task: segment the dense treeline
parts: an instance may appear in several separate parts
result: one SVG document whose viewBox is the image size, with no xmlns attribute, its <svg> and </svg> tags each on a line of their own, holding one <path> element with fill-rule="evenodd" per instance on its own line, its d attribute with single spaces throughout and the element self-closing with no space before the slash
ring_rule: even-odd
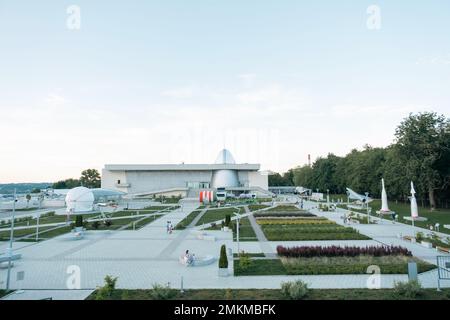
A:
<svg viewBox="0 0 450 320">
<path fill-rule="evenodd" d="M 344 157 L 340 157 L 333 154 L 318 158 L 312 165 L 293 168 L 283 175 L 277 174 L 270 176 L 269 184 L 274 186 L 287 185 L 305 186 L 314 190 L 318 189 L 325 193 L 327 189 L 332 193 L 344 194 L 347 186 L 360 193 L 369 192 L 372 197 L 380 197 L 380 181 L 383 176 L 390 199 L 407 200 L 410 193 L 410 181 L 414 182 L 418 198 L 432 207 L 447 205 L 450 200 L 450 119 L 432 112 L 427 112 L 408 116 L 396 129 L 394 142 L 386 148 L 374 148 L 367 145 L 361 150 L 354 149 Z"/>
</svg>

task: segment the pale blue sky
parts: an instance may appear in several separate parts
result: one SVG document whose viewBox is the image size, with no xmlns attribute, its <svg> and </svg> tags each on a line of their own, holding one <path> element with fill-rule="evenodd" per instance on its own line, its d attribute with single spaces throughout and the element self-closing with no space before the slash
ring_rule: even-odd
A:
<svg viewBox="0 0 450 320">
<path fill-rule="evenodd" d="M 308 152 L 315 158 L 330 152 L 342 155 L 366 143 L 376 146 L 387 146 L 392 140 L 395 127 L 410 112 L 433 110 L 448 115 L 450 96 L 450 2 L 446 0 L 418 1 L 235 1 L 136 1 L 48 1 L 0 0 L 0 147 L 1 153 L 0 182 L 47 181 L 78 176 L 81 170 L 90 167 L 100 169 L 106 163 L 146 163 L 211 162 L 225 144 L 239 162 L 261 162 L 264 169 L 283 171 L 306 162 Z M 81 8 L 81 30 L 73 31 L 66 27 L 67 9 L 72 4 Z M 381 10 L 381 30 L 369 30 L 366 25 L 369 5 L 378 5 Z"/>
</svg>

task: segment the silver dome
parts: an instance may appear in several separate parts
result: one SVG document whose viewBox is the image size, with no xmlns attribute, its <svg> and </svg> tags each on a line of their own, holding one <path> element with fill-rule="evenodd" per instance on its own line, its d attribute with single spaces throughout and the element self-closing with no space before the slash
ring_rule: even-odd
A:
<svg viewBox="0 0 450 320">
<path fill-rule="evenodd" d="M 230 151 L 226 149 L 224 149 L 220 151 L 216 159 L 215 164 L 236 164 L 235 160 Z"/>
</svg>

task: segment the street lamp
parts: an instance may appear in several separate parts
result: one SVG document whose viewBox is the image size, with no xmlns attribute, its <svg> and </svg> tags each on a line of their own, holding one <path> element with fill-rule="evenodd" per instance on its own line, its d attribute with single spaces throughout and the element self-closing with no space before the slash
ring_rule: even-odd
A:
<svg viewBox="0 0 450 320">
<path fill-rule="evenodd" d="M 6 289 L 7 293 L 9 291 L 10 283 L 10 277 L 12 264 L 13 246 L 14 226 L 15 215 L 16 195 L 16 189 L 14 189 L 13 208 L 11 220 L 11 224 L 10 237 L 8 252 L 9 256 L 8 265 L 7 278 Z"/>
<path fill-rule="evenodd" d="M 329 189 L 327 189 L 327 204 L 329 207 Z"/>
<path fill-rule="evenodd" d="M 369 207 L 368 198 L 369 192 L 365 192 L 366 198 L 365 200 L 366 202 L 368 219 L 368 224 L 370 224 L 370 218 L 371 208 Z"/>
<path fill-rule="evenodd" d="M 238 254 L 240 253 L 240 248 L 239 237 L 240 221 L 241 216 L 240 215 L 238 210 L 237 212 L 233 212 L 233 213 L 237 218 L 237 223 L 236 228 L 237 238 Z"/>
</svg>

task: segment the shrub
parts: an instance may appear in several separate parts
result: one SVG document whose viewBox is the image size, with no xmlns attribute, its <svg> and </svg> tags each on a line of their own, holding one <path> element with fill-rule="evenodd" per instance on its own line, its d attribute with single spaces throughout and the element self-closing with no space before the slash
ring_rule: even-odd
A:
<svg viewBox="0 0 450 320">
<path fill-rule="evenodd" d="M 113 293 L 115 289 L 116 283 L 118 278 L 107 275 L 104 279 L 105 283 L 103 287 L 98 288 L 96 296 L 96 300 L 103 300 L 111 298 Z"/>
<path fill-rule="evenodd" d="M 424 238 L 424 234 L 421 232 L 417 232 L 416 236 L 416 240 L 419 242 L 421 242 Z"/>
<path fill-rule="evenodd" d="M 96 230 L 98 229 L 100 225 L 99 221 L 94 221 L 92 224 L 92 228 Z"/>
<path fill-rule="evenodd" d="M 219 268 L 228 268 L 228 259 L 226 253 L 226 246 L 222 244 L 220 252 L 219 264 Z"/>
<path fill-rule="evenodd" d="M 226 289 L 225 292 L 225 300 L 233 300 L 233 293 L 231 289 Z"/>
<path fill-rule="evenodd" d="M 411 299 L 416 298 L 422 295 L 423 294 L 423 290 L 421 284 L 416 280 L 410 280 L 412 281 L 404 282 L 395 282 L 394 287 L 394 291 L 398 296 Z"/>
<path fill-rule="evenodd" d="M 156 283 L 152 285 L 152 289 L 150 294 L 153 299 L 158 300 L 167 300 L 172 298 L 176 296 L 176 294 L 177 294 L 175 290 L 171 289 L 169 285 L 165 286 L 160 285 Z"/>
<path fill-rule="evenodd" d="M 231 221 L 231 217 L 230 214 L 226 214 L 225 219 L 225 226 L 229 227 Z"/>
<path fill-rule="evenodd" d="M 293 300 L 299 300 L 305 297 L 308 293 L 308 289 L 307 284 L 300 280 L 298 280 L 294 282 L 283 282 L 281 286 L 281 292 L 285 298 Z"/>
<path fill-rule="evenodd" d="M 242 251 L 239 256 L 240 257 L 239 261 L 239 265 L 240 269 L 245 270 L 246 270 L 250 267 L 251 263 L 251 260 L 248 253 L 246 253 L 243 251 Z"/>
<path fill-rule="evenodd" d="M 105 223 L 105 226 L 109 227 L 113 224 L 111 220 L 107 220 L 103 223 Z"/>
<path fill-rule="evenodd" d="M 81 215 L 77 215 L 75 218 L 75 227 L 82 227 L 83 225 L 83 217 Z"/>
</svg>

